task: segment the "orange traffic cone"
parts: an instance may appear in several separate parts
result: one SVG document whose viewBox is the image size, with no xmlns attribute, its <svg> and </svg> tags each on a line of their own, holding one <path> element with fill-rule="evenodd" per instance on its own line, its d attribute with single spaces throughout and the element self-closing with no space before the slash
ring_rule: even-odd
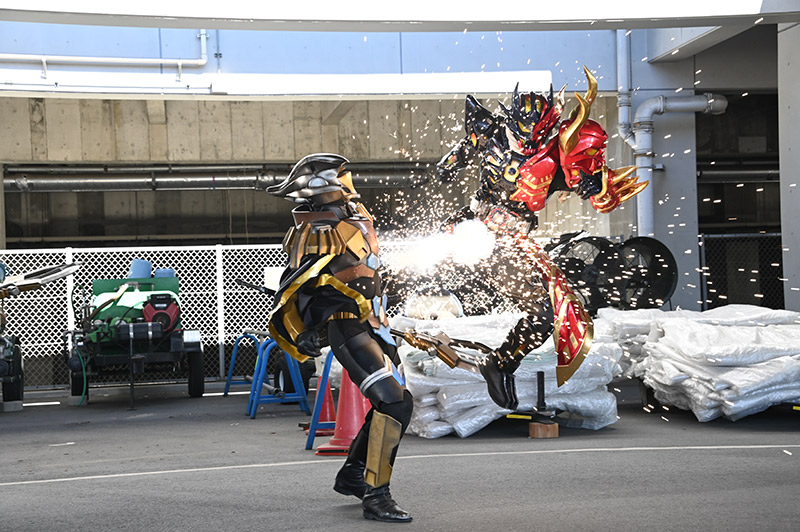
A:
<svg viewBox="0 0 800 532">
<path fill-rule="evenodd" d="M 328 443 L 318 446 L 316 455 L 347 455 L 351 444 L 364 422 L 365 417 L 371 406 L 368 400 L 362 396 L 358 388 L 349 377 L 347 372 L 343 367 L 339 395 L 339 401 L 334 432 Z"/>
<path fill-rule="evenodd" d="M 320 415 L 318 421 L 319 423 L 328 422 L 335 422 L 336 418 L 334 404 L 329 380 L 326 380 L 326 387 L 324 391 L 323 401 L 320 407 Z M 319 429 L 314 433 L 318 436 L 329 436 L 334 433 L 334 429 Z M 321 393 L 320 388 L 322 377 L 318 378 L 317 393 Z M 309 428 L 305 428 L 306 435 L 309 433 Z"/>
</svg>

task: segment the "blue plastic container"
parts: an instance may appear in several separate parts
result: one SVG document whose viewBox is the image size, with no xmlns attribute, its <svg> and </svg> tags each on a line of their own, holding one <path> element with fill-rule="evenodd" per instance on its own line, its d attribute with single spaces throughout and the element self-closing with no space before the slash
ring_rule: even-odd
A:
<svg viewBox="0 0 800 532">
<path fill-rule="evenodd" d="M 175 277 L 175 270 L 172 268 L 157 268 L 154 272 L 154 277 L 158 278 L 171 277 Z"/>
<path fill-rule="evenodd" d="M 149 261 L 141 259 L 133 259 L 131 263 L 129 272 L 127 278 L 133 278 L 131 279 L 142 278 L 147 278 L 151 277 L 152 267 L 152 263 Z"/>
</svg>

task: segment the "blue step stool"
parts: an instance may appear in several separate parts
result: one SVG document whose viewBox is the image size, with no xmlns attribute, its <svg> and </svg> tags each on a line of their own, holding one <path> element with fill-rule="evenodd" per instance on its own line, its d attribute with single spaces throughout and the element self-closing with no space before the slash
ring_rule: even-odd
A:
<svg viewBox="0 0 800 532">
<path fill-rule="evenodd" d="M 251 339 L 254 343 L 257 350 L 262 342 L 254 335 L 249 332 L 245 332 L 236 339 L 234 343 L 233 350 L 226 380 L 223 396 L 227 396 L 229 392 L 231 385 L 237 385 L 241 384 L 252 385 L 252 378 L 249 376 L 244 376 L 242 379 L 234 380 L 233 375 L 234 367 L 239 347 L 241 342 L 246 339 Z"/>
<path fill-rule="evenodd" d="M 334 352 L 330 351 L 326 357 L 323 370 L 318 382 L 316 397 L 311 421 L 309 426 L 309 430 L 305 448 L 307 450 L 311 450 L 316 436 L 316 431 L 322 429 L 335 429 L 335 421 L 326 421 L 322 422 L 319 420 L 329 377 L 330 370 Z"/>
<path fill-rule="evenodd" d="M 254 420 L 260 404 L 297 402 L 302 410 L 307 414 L 311 415 L 308 399 L 302 379 L 298 362 L 279 348 L 274 340 L 268 338 L 259 345 L 256 365 L 246 413 Z M 285 356 L 295 392 L 290 393 L 278 392 L 270 383 L 267 369 L 270 354 L 277 349 L 278 356 Z"/>
</svg>

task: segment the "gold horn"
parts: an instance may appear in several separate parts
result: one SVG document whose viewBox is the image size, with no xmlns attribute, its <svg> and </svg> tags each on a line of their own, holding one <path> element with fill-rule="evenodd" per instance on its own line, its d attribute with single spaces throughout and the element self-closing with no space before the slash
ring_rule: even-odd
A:
<svg viewBox="0 0 800 532">
<path fill-rule="evenodd" d="M 586 66 L 584 66 L 584 72 L 587 78 L 588 88 L 584 98 L 590 106 L 593 103 L 597 95 L 598 84 L 596 79 Z"/>
<path fill-rule="evenodd" d="M 558 112 L 560 113 L 565 105 L 565 91 L 567 87 L 567 84 L 564 84 L 557 94 L 556 96 L 556 100 L 555 104 Z"/>
<path fill-rule="evenodd" d="M 634 172 L 638 168 L 635 166 L 627 166 L 614 170 L 613 183 L 615 184 L 621 181 L 628 176 Z"/>
<path fill-rule="evenodd" d="M 647 187 L 649 183 L 648 181 L 638 183 L 634 181 L 634 182 L 627 185 L 620 190 L 620 194 L 619 198 L 621 203 L 622 203 L 630 199 L 636 195 Z"/>
<path fill-rule="evenodd" d="M 590 112 L 591 106 L 597 95 L 597 83 L 596 79 L 584 65 L 584 71 L 587 78 L 588 85 L 588 89 L 583 97 L 575 93 L 579 106 L 574 113 L 573 121 L 560 136 L 559 140 L 559 144 L 563 152 L 567 154 L 571 152 L 577 144 L 578 140 L 578 132 L 585 123 L 588 118 Z"/>
</svg>

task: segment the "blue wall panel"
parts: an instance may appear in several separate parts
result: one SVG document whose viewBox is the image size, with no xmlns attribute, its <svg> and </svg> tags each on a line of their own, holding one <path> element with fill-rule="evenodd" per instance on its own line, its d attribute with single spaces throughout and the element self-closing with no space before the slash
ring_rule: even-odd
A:
<svg viewBox="0 0 800 532">
<path fill-rule="evenodd" d="M 219 46 L 223 56 L 220 62 L 222 71 L 226 73 L 270 73 L 337 74 L 398 73 L 400 68 L 399 33 L 285 32 L 219 31 Z"/>
<path fill-rule="evenodd" d="M 340 74 L 456 72 L 524 70 L 551 70 L 556 89 L 565 83 L 577 91 L 586 86 L 581 67 L 585 64 L 597 73 L 601 90 L 615 91 L 615 41 L 613 31 L 507 32 L 420 32 L 400 33 L 255 31 L 237 30 L 208 30 L 208 64 L 202 69 L 192 69 L 192 72 L 243 74 L 271 73 Z M 199 30 L 108 27 L 29 23 L 0 22 L 0 52 L 35 54 L 170 58 L 194 59 L 200 56 Z M 68 66 L 51 64 L 52 69 L 119 72 L 144 69 L 155 70 L 159 67 Z M 2 62 L 0 68 L 19 68 L 38 69 L 39 65 Z"/>
<path fill-rule="evenodd" d="M 572 88 L 580 88 L 585 82 L 582 68 L 584 64 L 593 70 L 599 70 L 598 80 L 601 90 L 616 90 L 615 68 L 615 35 L 613 31 L 505 32 L 429 33 L 403 33 L 403 72 L 444 72 L 538 70 L 550 70 L 553 75 L 553 83 L 556 89 L 566 83 Z"/>
</svg>

